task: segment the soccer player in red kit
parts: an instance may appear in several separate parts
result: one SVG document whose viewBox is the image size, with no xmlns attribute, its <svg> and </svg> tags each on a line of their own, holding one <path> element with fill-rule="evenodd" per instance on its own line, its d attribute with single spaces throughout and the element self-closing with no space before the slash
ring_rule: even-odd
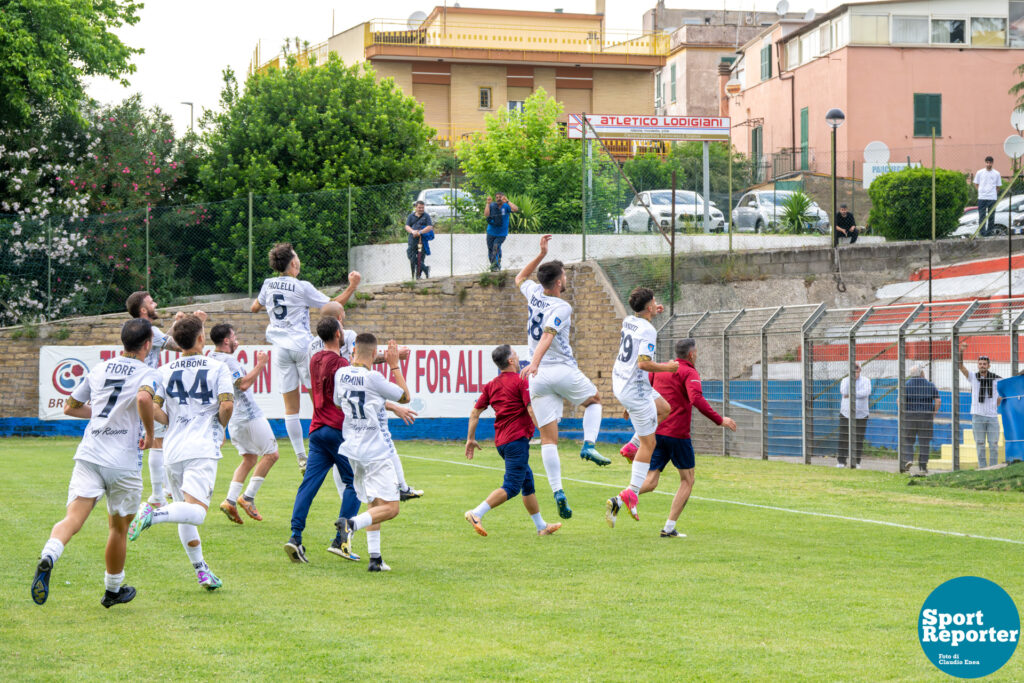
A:
<svg viewBox="0 0 1024 683">
<path fill-rule="evenodd" d="M 495 410 L 495 444 L 505 464 L 505 474 L 502 486 L 496 489 L 477 507 L 464 513 L 465 518 L 481 536 L 488 536 L 481 524 L 482 517 L 493 508 L 522 493 L 524 506 L 534 522 L 539 535 L 551 535 L 561 527 L 561 523 L 547 524 L 541 515 L 535 492 L 533 475 L 528 463 L 529 453 L 529 440 L 533 436 L 536 420 L 531 406 L 528 382 L 519 376 L 519 358 L 508 344 L 496 347 L 492 352 L 492 358 L 499 370 L 499 376 L 486 384 L 470 416 L 466 448 L 466 458 L 472 460 L 475 450 L 480 448 L 475 436 L 480 415 L 490 405 Z"/>
</svg>

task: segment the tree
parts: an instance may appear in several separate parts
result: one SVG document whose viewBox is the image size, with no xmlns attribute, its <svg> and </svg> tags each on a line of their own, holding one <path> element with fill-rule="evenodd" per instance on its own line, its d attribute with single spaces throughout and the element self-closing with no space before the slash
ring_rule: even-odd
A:
<svg viewBox="0 0 1024 683">
<path fill-rule="evenodd" d="M 485 133 L 458 142 L 457 151 L 469 185 L 481 195 L 499 192 L 535 200 L 537 215 L 543 216 L 542 230 L 565 232 L 578 231 L 581 223 L 581 172 L 580 143 L 568 138 L 558 124 L 564 108 L 540 87 L 525 101 L 521 112 L 502 111 L 485 117 Z"/>
<path fill-rule="evenodd" d="M 142 3 L 129 0 L 56 1 L 52 0 L 7 0 L 0 9 L 0 91 L 0 132 L 31 127 L 40 111 L 49 111 L 51 116 L 78 115 L 78 108 L 85 98 L 82 78 L 96 76 L 112 77 L 127 85 L 124 75 L 134 72 L 132 56 L 143 51 L 124 45 L 114 31 L 122 26 L 136 24 Z"/>
<path fill-rule="evenodd" d="M 894 240 L 931 239 L 931 192 L 932 170 L 927 168 L 907 168 L 899 171 L 885 174 L 873 180 L 868 192 L 872 205 L 869 221 L 872 232 Z M 935 238 L 942 239 L 955 231 L 969 196 L 967 180 L 961 172 L 943 169 L 935 169 L 936 213 Z"/>
</svg>

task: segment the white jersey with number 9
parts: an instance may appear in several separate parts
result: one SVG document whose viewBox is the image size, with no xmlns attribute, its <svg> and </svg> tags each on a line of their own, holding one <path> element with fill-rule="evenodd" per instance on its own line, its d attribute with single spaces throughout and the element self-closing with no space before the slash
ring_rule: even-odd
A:
<svg viewBox="0 0 1024 683">
<path fill-rule="evenodd" d="M 624 395 L 630 398 L 646 397 L 652 390 L 647 372 L 637 367 L 640 360 L 655 360 L 657 332 L 650 322 L 637 316 L 627 316 L 623 321 L 618 354 L 613 369 L 613 393 L 621 399 Z"/>
</svg>

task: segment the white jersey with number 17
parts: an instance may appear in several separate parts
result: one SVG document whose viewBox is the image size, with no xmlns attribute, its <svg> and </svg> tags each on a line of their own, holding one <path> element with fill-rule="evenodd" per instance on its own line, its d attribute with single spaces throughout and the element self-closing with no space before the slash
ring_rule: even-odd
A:
<svg viewBox="0 0 1024 683">
<path fill-rule="evenodd" d="M 545 295 L 542 285 L 535 281 L 525 280 L 520 288 L 528 303 L 528 343 L 531 359 L 544 332 L 553 333 L 555 337 L 540 363 L 541 367 L 558 364 L 577 366 L 569 340 L 572 311 L 571 304 L 558 297 Z"/>
<path fill-rule="evenodd" d="M 224 430 L 218 419 L 220 402 L 233 401 L 233 385 L 230 371 L 225 363 L 199 354 L 183 356 L 159 368 L 160 378 L 157 388 L 156 401 L 161 404 L 169 420 L 164 441 L 164 451 L 167 464 L 202 458 L 221 459 L 220 446 L 224 439 Z"/>
<path fill-rule="evenodd" d="M 331 300 L 309 283 L 287 275 L 265 279 L 257 298 L 258 303 L 266 307 L 269 317 L 269 324 L 266 330 L 266 339 L 270 344 L 301 353 L 305 353 L 313 337 L 310 331 L 309 307 L 320 308 Z"/>
<path fill-rule="evenodd" d="M 623 321 L 618 354 L 613 369 L 613 391 L 616 396 L 642 397 L 652 391 L 648 373 L 638 367 L 639 360 L 655 360 L 657 333 L 652 324 L 645 319 L 635 316 L 627 316 Z"/>
<path fill-rule="evenodd" d="M 345 457 L 363 462 L 390 458 L 391 447 L 382 430 L 382 419 L 385 426 L 384 410 L 387 401 L 399 401 L 404 391 L 398 386 L 390 382 L 381 374 L 362 366 L 347 366 L 338 370 L 335 375 L 334 402 L 344 411 L 343 438 L 339 453 Z"/>
</svg>

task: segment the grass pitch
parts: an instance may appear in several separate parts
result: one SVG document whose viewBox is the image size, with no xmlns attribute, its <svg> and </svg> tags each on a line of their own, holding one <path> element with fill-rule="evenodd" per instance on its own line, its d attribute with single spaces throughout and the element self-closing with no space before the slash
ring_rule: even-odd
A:
<svg viewBox="0 0 1024 683">
<path fill-rule="evenodd" d="M 366 573 L 365 534 L 357 533 L 355 547 L 365 557 L 358 565 L 326 553 L 340 501 L 329 477 L 313 505 L 304 539 L 311 565 L 293 565 L 282 552 L 299 474 L 287 445 L 256 500 L 266 521 L 232 525 L 214 507 L 201 529 L 206 558 L 225 586 L 212 594 L 199 588 L 172 525 L 155 526 L 129 547 L 126 582 L 140 591 L 134 603 L 101 608 L 105 511 L 102 502 L 54 569 L 49 602 L 40 608 L 31 602 L 29 589 L 38 553 L 63 511 L 75 439 L 10 439 L 0 441 L 0 522 L 6 547 L 0 558 L 0 669 L 5 680 L 322 680 L 342 678 L 404 680 L 947 680 L 926 659 L 917 641 L 917 616 L 926 595 L 947 579 L 963 575 L 985 576 L 1019 599 L 1024 593 L 1024 501 L 1019 493 L 908 486 L 900 475 L 699 456 L 695 492 L 678 525 L 688 539 L 658 538 L 671 497 L 654 493 L 640 498 L 641 522 L 622 516 L 613 531 L 603 521 L 603 501 L 629 479 L 621 457 L 602 470 L 578 460 L 575 447 L 562 447 L 565 487 L 575 514 L 554 537 L 538 538 L 518 499 L 490 512 L 483 521 L 491 536 L 478 537 L 461 516 L 501 482 L 501 461 L 489 446 L 467 467 L 461 444 L 399 442 L 408 480 L 427 492 L 382 529 L 383 555 L 394 571 L 377 576 Z M 228 445 L 218 473 L 215 507 L 222 498 L 238 458 Z M 545 478 L 537 477 L 542 510 L 548 522 L 558 520 Z M 992 679 L 1024 680 L 1020 652 Z M 674 492 L 678 478 L 670 469 L 662 479 L 661 491 Z M 542 471 L 537 447 L 533 448 L 535 470 Z M 934 531 L 980 535 L 991 539 L 958 536 Z"/>
</svg>

